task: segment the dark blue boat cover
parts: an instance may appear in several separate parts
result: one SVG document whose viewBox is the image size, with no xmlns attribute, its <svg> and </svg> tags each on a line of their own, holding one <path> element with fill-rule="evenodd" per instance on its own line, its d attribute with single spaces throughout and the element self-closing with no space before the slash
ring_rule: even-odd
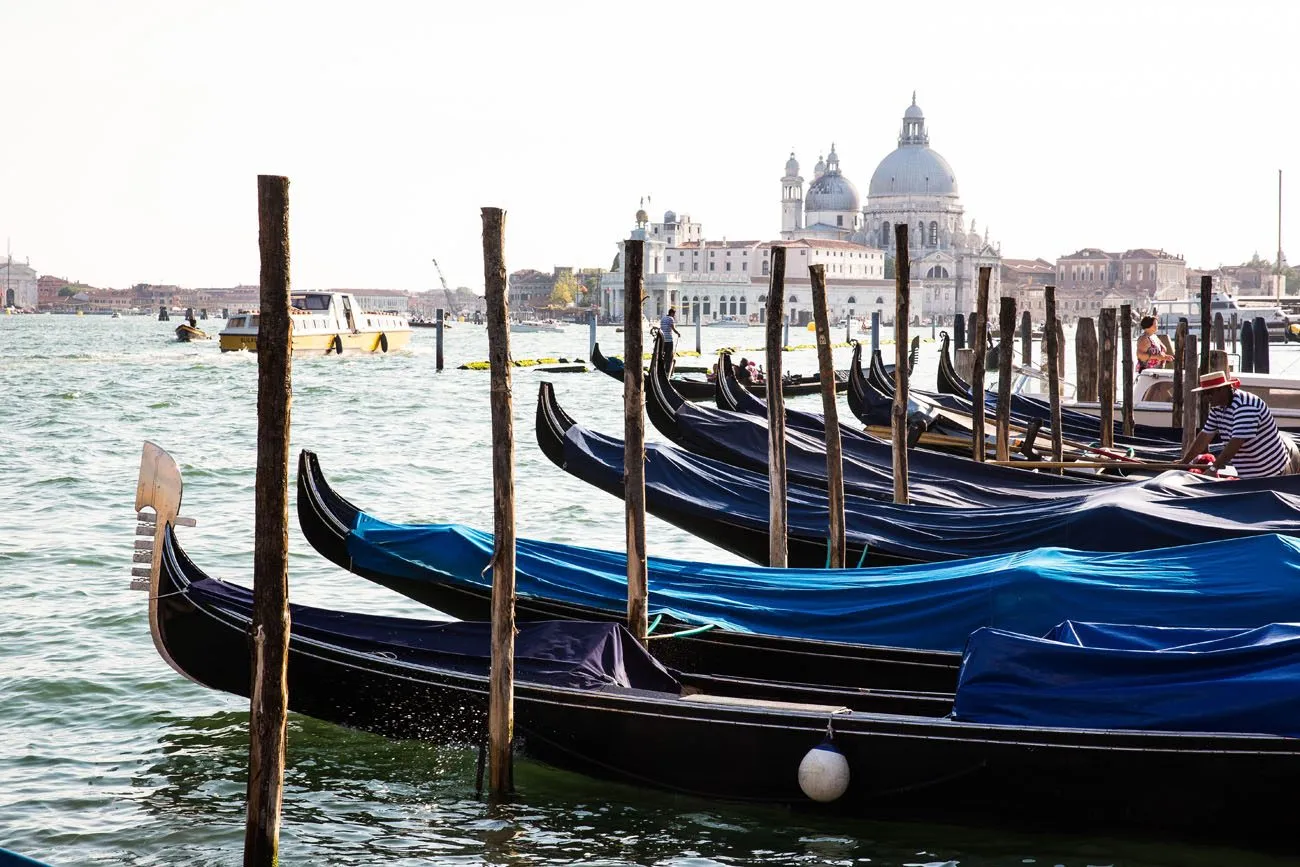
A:
<svg viewBox="0 0 1300 867">
<path fill-rule="evenodd" d="M 514 656 L 515 676 L 518 681 L 583 689 L 618 687 L 680 693 L 680 685 L 621 624 L 609 622 L 539 621 L 518 624 L 515 639 Z M 422 667 L 487 677 L 491 655 L 491 624 L 487 622 L 441 622 L 343 612 L 291 604 L 290 620 L 293 640 L 322 644 Z M 202 607 L 217 608 L 241 618 L 251 617 L 252 593 L 245 588 L 209 578 L 189 584 L 188 595 Z"/>
<path fill-rule="evenodd" d="M 1253 733 L 1300 737 L 1300 624 L 1272 624 L 1250 629 L 1198 629 L 1064 622 L 1042 639 L 997 629 L 978 629 L 971 637 L 964 654 L 952 717 L 968 722 L 1057 727 Z"/>
<path fill-rule="evenodd" d="M 1300 476 L 1220 483 L 1198 481 L 1192 474 L 1171 471 L 1140 487 L 1116 485 L 1089 496 L 1050 499 L 1001 507 L 957 508 L 917 505 L 902 506 L 851 495 L 845 495 L 845 522 L 850 546 L 918 562 L 962 559 L 1043 547 L 1063 547 L 1100 551 L 1135 551 L 1266 533 L 1300 534 Z M 658 444 L 646 444 L 646 506 L 650 513 L 690 530 L 698 521 L 717 523 L 722 515 L 728 524 L 767 534 L 769 514 L 768 476 Z M 564 470 L 616 496 L 623 495 L 623 441 L 573 425 L 564 434 Z M 808 486 L 788 484 L 788 528 L 791 536 L 826 538 L 829 521 L 826 494 Z"/>
<path fill-rule="evenodd" d="M 971 632 L 986 625 L 1039 635 L 1069 616 L 1098 620 L 1123 618 L 1151 624 L 1250 627 L 1280 619 L 1300 619 L 1300 539 L 1269 535 L 1138 554 L 1103 554 L 1047 549 L 942 564 L 870 569 L 780 569 L 649 558 L 649 601 L 652 615 L 664 614 L 684 623 L 771 635 L 960 652 Z M 491 588 L 492 535 L 454 524 L 402 525 L 385 523 L 362 513 L 346 547 L 357 568 L 420 581 Z M 518 596 L 548 599 L 618 614 L 626 609 L 626 559 L 622 553 L 522 539 L 516 542 L 516 589 Z"/>
</svg>

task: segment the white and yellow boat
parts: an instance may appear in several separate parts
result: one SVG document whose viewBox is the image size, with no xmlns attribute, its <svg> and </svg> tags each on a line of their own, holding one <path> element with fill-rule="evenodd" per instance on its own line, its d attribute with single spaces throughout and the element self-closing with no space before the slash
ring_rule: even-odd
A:
<svg viewBox="0 0 1300 867">
<path fill-rule="evenodd" d="M 411 326 L 404 314 L 362 311 L 351 293 L 308 292 L 291 294 L 291 343 L 293 352 L 308 355 L 348 354 L 396 351 L 409 345 L 412 333 Z M 220 351 L 256 351 L 259 315 L 256 311 L 245 311 L 231 316 L 219 335 Z"/>
</svg>

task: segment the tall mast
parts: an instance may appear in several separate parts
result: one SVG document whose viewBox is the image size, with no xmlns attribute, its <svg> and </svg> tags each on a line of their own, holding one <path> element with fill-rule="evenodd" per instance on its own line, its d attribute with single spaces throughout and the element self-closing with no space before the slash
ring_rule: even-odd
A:
<svg viewBox="0 0 1300 867">
<path fill-rule="evenodd" d="M 1278 204 L 1277 227 L 1278 241 L 1275 268 L 1275 293 L 1279 301 L 1282 293 L 1283 254 L 1282 245 L 1282 170 L 1278 169 Z"/>
</svg>

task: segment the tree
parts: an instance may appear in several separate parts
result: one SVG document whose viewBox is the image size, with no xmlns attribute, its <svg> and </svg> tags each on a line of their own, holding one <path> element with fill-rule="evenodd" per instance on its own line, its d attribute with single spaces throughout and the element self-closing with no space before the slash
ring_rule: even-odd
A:
<svg viewBox="0 0 1300 867">
<path fill-rule="evenodd" d="M 58 290 L 58 297 L 71 297 L 76 294 L 76 290 L 70 286 L 64 286 Z"/>
<path fill-rule="evenodd" d="M 580 290 L 578 282 L 572 273 L 567 271 L 560 274 L 556 279 L 551 292 L 549 301 L 552 306 L 569 306 L 574 302 Z"/>
</svg>

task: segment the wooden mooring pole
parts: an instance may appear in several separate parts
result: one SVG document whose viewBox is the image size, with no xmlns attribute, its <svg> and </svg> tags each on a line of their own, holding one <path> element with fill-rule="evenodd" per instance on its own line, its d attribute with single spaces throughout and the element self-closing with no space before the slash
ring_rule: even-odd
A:
<svg viewBox="0 0 1300 867">
<path fill-rule="evenodd" d="M 785 420 L 782 386 L 782 331 L 784 316 L 784 278 L 786 259 L 786 247 L 777 245 L 771 251 L 772 262 L 766 310 L 766 396 L 768 405 L 769 522 L 769 566 L 785 568 L 788 563 L 788 519 Z M 873 314 L 873 342 L 877 336 L 878 314 Z"/>
<path fill-rule="evenodd" d="M 825 422 L 829 521 L 828 568 L 838 569 L 846 566 L 846 535 L 842 448 L 836 401 L 836 385 L 826 298 L 825 264 L 816 264 L 809 267 L 812 290 L 813 309 L 823 410 Z"/>
<path fill-rule="evenodd" d="M 991 274 L 991 266 L 981 266 L 978 273 L 977 303 L 975 313 L 975 326 L 971 334 L 973 356 L 970 378 L 972 397 L 972 455 L 974 460 L 982 462 L 986 459 L 985 448 L 986 433 L 985 426 L 985 387 L 987 342 L 977 337 L 987 332 L 988 299 Z M 958 322 L 963 318 L 959 313 Z"/>
<path fill-rule="evenodd" d="M 1078 320 L 1075 337 L 1077 401 L 1088 402 L 1098 399 L 1098 388 L 1097 375 L 1098 369 L 1097 356 L 1098 344 L 1093 320 L 1088 317 L 1082 317 Z"/>
<path fill-rule="evenodd" d="M 1032 342 L 1032 317 L 1030 311 L 1026 310 L 1022 312 L 1021 319 L 1020 328 L 1022 363 L 1023 366 L 1028 366 L 1032 364 L 1033 349 Z"/>
<path fill-rule="evenodd" d="M 999 461 L 1010 460 L 1010 403 L 1016 306 L 1014 298 L 1004 296 L 1000 300 L 1000 347 L 998 393 L 996 417 L 996 456 Z"/>
<path fill-rule="evenodd" d="M 1045 305 L 1044 350 L 1047 368 L 1049 396 L 1049 420 L 1052 448 L 1052 461 L 1061 461 L 1063 454 L 1063 435 L 1061 429 L 1061 414 L 1060 391 L 1061 368 L 1060 325 L 1056 313 L 1055 287 L 1049 285 L 1044 288 Z"/>
<path fill-rule="evenodd" d="M 1186 338 L 1183 367 L 1185 376 L 1182 393 L 1182 448 L 1184 453 L 1190 448 L 1196 437 L 1197 429 L 1198 395 L 1193 389 L 1199 385 L 1199 377 L 1194 374 L 1198 360 L 1197 336 L 1189 333 Z"/>
<path fill-rule="evenodd" d="M 648 584 L 646 542 L 645 487 L 644 371 L 641 364 L 624 364 L 624 486 L 628 597 L 627 602 L 627 628 L 643 644 L 647 642 L 648 622 Z M 643 351 L 644 240 L 627 240 L 625 244 L 625 262 L 624 359 L 641 359 Z M 659 363 L 669 366 L 672 360 L 664 354 L 661 334 Z"/>
<path fill-rule="evenodd" d="M 288 468 L 291 397 L 290 305 L 289 182 L 287 177 L 261 175 L 257 176 L 260 262 L 260 318 L 257 336 L 258 374 L 253 614 L 251 624 L 253 678 L 250 707 L 250 737 L 244 867 L 269 867 L 278 863 L 278 839 L 282 804 L 288 695 L 287 666 L 290 629 L 287 570 L 288 548 Z"/>
<path fill-rule="evenodd" d="M 507 274 L 504 256 L 505 211 L 497 208 L 482 208 L 485 291 L 490 371 L 490 398 L 494 508 L 494 534 L 492 606 L 492 646 L 488 710 L 489 788 L 493 797 L 505 797 L 513 790 L 512 742 L 513 738 L 513 715 L 516 539 L 514 488 L 514 444 Z M 641 364 L 629 364 L 627 370 L 640 370 Z"/>
<path fill-rule="evenodd" d="M 1183 418 L 1184 381 L 1187 377 L 1185 348 L 1188 336 L 1188 321 L 1185 317 L 1179 319 L 1175 332 L 1173 352 L 1174 357 L 1172 402 L 1171 400 L 1172 419 L 1171 423 L 1174 428 L 1182 428 Z"/>
<path fill-rule="evenodd" d="M 1201 375 L 1209 371 L 1209 353 L 1212 346 L 1213 322 L 1211 314 L 1212 282 L 1212 275 L 1201 275 L 1200 282 L 1200 333 L 1197 338 L 1200 349 L 1198 369 Z"/>
<path fill-rule="evenodd" d="M 444 308 L 436 308 L 436 315 L 435 353 L 436 363 L 436 371 L 442 371 L 444 368 L 444 355 L 443 351 L 444 343 Z"/>
<path fill-rule="evenodd" d="M 904 223 L 895 226 L 896 242 L 896 297 L 894 330 L 895 346 L 895 392 L 891 412 L 894 485 L 894 503 L 906 505 L 909 501 L 908 481 L 907 424 L 909 381 L 908 361 L 909 289 L 910 266 L 908 240 L 908 226 Z"/>
<path fill-rule="evenodd" d="M 1134 381 L 1134 347 L 1132 337 L 1132 309 L 1130 304 L 1123 304 L 1120 309 L 1121 354 L 1122 396 L 1123 401 L 1122 420 L 1122 431 L 1125 436 L 1132 436 L 1134 429 L 1133 389 Z"/>
<path fill-rule="evenodd" d="M 1098 369 L 1098 389 L 1100 432 L 1100 443 L 1103 448 L 1112 448 L 1114 444 L 1115 370 L 1116 352 L 1116 312 L 1114 308 L 1105 308 L 1099 312 Z"/>
</svg>

